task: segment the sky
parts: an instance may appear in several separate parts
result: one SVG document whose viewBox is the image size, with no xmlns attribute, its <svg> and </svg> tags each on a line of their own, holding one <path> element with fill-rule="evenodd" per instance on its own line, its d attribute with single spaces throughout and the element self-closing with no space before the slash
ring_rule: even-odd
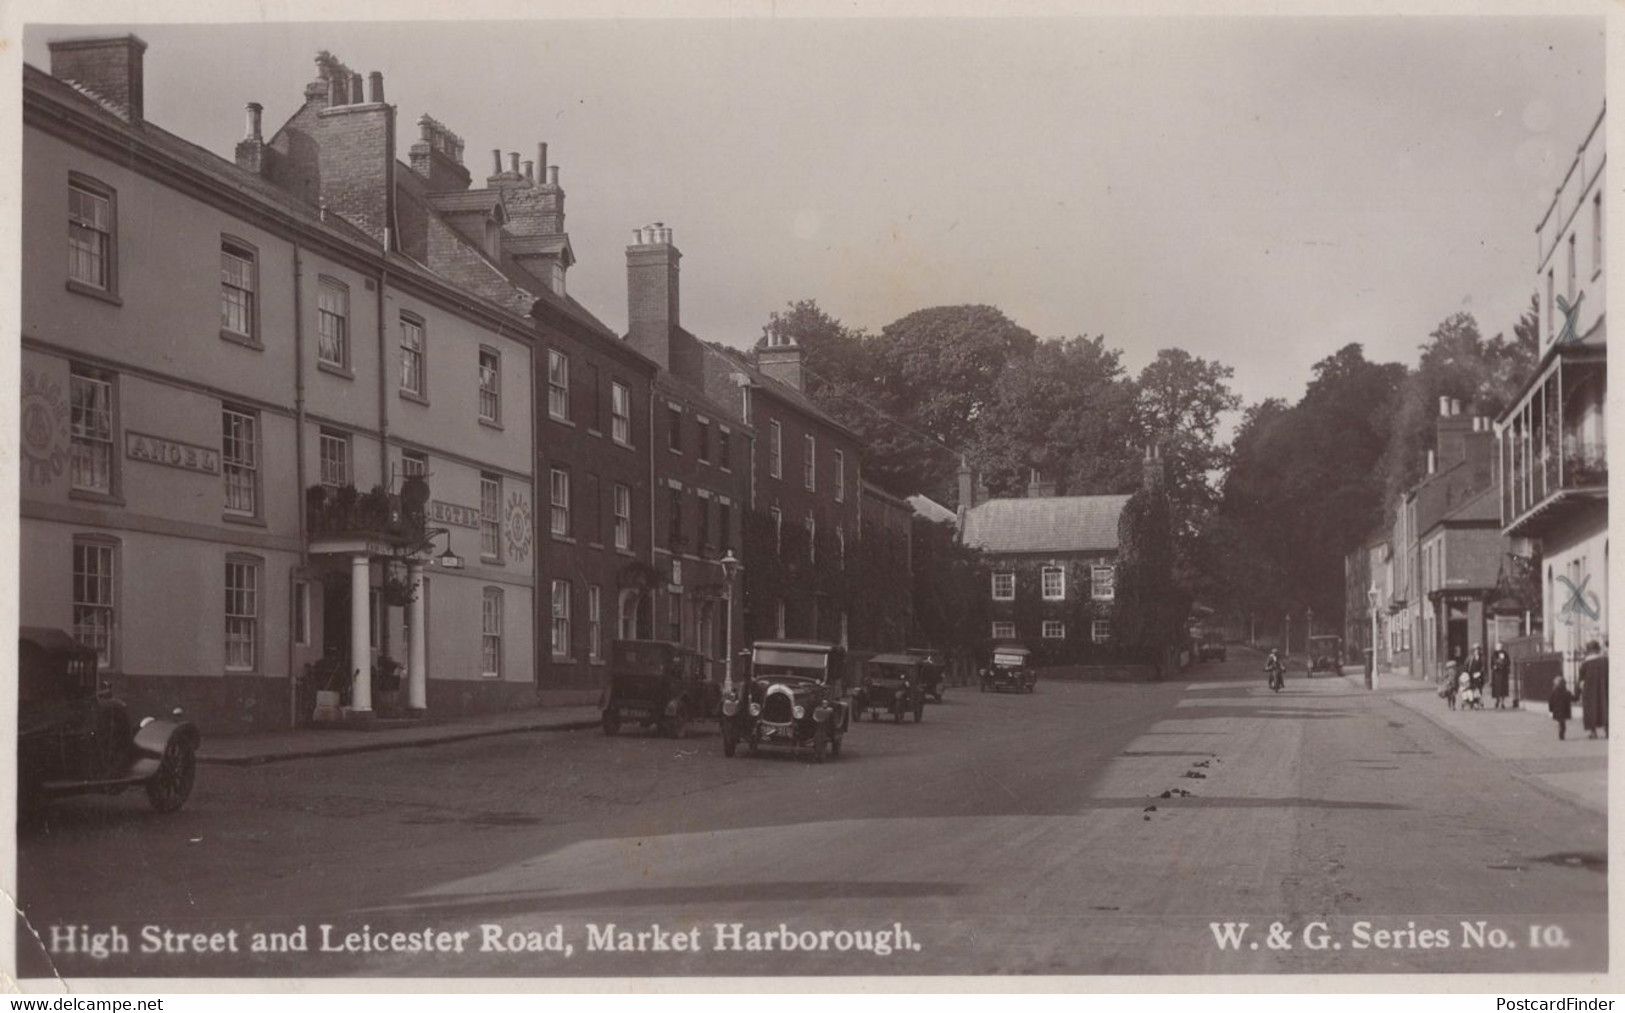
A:
<svg viewBox="0 0 1625 1013">
<path fill-rule="evenodd" d="M 1604 21 L 1597 17 L 1179 17 L 594 20 L 29 26 L 23 58 L 47 68 L 46 39 L 129 28 L 146 40 L 146 117 L 229 159 L 251 100 L 263 103 L 267 135 L 295 112 L 322 48 L 362 73 L 379 70 L 400 116 L 400 156 L 417 136 L 416 119 L 427 112 L 462 136 L 476 184 L 491 171 L 491 148 L 532 158 L 541 140 L 560 169 L 576 262 L 569 291 L 615 331 L 626 329 L 625 248 L 637 226 L 665 222 L 682 254 L 682 323 L 705 339 L 750 345 L 773 311 L 808 298 L 845 323 L 874 331 L 916 309 L 945 304 L 990 303 L 1041 337 L 1103 334 L 1135 370 L 1169 346 L 1232 365 L 1243 400 L 1300 396 L 1314 362 L 1355 341 L 1374 359 L 1412 363 L 1431 329 L 1456 311 L 1472 311 L 1486 335 L 1508 332 L 1535 290 L 1535 227 L 1603 104 Z"/>
</svg>

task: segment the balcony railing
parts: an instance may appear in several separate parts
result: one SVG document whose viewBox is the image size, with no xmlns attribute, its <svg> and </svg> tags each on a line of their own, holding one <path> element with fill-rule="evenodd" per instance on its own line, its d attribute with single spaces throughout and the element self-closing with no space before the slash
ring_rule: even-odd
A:
<svg viewBox="0 0 1625 1013">
<path fill-rule="evenodd" d="M 1559 500 L 1606 495 L 1608 472 L 1604 418 L 1606 388 L 1605 359 L 1570 359 L 1559 355 L 1538 382 L 1531 385 L 1523 399 L 1501 426 L 1499 447 L 1502 521 L 1508 533 L 1515 533 L 1537 513 L 1542 513 Z"/>
<path fill-rule="evenodd" d="M 378 541 L 402 548 L 416 548 L 427 542 L 427 526 L 424 506 L 428 500 L 428 486 L 420 477 L 406 480 L 400 494 L 391 494 L 378 486 L 363 494 L 353 486 L 336 487 L 321 485 L 311 486 L 306 493 L 307 536 L 312 541 L 347 539 Z"/>
</svg>

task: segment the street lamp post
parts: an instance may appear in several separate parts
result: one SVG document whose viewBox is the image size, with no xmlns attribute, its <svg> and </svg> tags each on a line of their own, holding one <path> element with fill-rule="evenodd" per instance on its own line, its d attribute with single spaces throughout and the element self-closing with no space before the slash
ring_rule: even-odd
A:
<svg viewBox="0 0 1625 1013">
<path fill-rule="evenodd" d="M 1370 604 L 1371 624 L 1371 634 L 1370 663 L 1367 668 L 1367 688 L 1373 690 L 1377 688 L 1379 680 L 1377 657 L 1379 638 L 1378 615 L 1379 593 L 1374 583 L 1368 591 L 1368 599 Z"/>
<path fill-rule="evenodd" d="M 723 689 L 724 694 L 733 692 L 734 656 L 732 634 L 732 607 L 734 578 L 743 565 L 730 548 L 719 562 L 724 576 L 725 630 L 725 677 Z"/>
</svg>

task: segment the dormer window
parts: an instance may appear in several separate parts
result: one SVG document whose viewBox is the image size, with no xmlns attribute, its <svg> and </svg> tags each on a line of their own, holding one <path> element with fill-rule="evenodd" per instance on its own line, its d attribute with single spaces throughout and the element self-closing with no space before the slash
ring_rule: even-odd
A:
<svg viewBox="0 0 1625 1013">
<path fill-rule="evenodd" d="M 499 218 L 495 216 L 486 220 L 485 227 L 485 251 L 492 261 L 500 260 L 501 254 L 501 238 L 502 226 Z"/>
</svg>

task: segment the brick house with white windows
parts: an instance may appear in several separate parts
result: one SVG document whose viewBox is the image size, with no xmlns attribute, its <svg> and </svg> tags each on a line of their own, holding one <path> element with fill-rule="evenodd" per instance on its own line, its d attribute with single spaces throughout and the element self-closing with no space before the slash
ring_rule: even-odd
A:
<svg viewBox="0 0 1625 1013">
<path fill-rule="evenodd" d="M 1056 496 L 1054 485 L 1033 471 L 1025 498 L 995 498 L 979 502 L 969 469 L 960 472 L 960 532 L 963 543 L 982 552 L 990 619 L 987 642 L 1018 641 L 1033 651 L 1033 664 L 1047 666 L 1116 664 L 1123 660 L 1113 640 L 1112 627 L 1120 520 L 1128 495 Z"/>
</svg>

